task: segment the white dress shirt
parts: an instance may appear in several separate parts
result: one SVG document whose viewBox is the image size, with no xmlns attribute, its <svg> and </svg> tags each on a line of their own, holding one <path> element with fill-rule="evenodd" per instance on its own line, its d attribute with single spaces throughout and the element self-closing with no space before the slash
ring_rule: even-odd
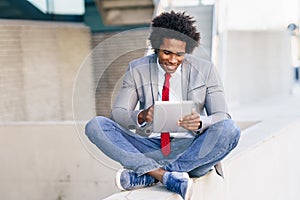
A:
<svg viewBox="0 0 300 200">
<path fill-rule="evenodd" d="M 182 69 L 182 65 L 179 65 L 176 71 L 175 72 L 171 74 L 170 82 L 169 95 L 169 101 L 182 101 L 182 84 L 181 77 Z M 157 60 L 157 65 L 159 69 L 158 72 L 158 101 L 162 101 L 162 91 L 165 79 L 165 72 L 164 70 L 159 63 L 158 58 Z M 191 138 L 194 136 L 193 135 L 187 132 L 178 132 L 174 133 L 170 132 L 170 137 L 179 138 Z M 153 138 L 160 138 L 160 133 L 153 133 L 148 137 Z"/>
</svg>

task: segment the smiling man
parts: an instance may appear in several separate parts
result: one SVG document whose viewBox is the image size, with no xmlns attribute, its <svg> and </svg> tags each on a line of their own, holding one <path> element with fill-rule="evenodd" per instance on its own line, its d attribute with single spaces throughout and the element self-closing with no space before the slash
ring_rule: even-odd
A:
<svg viewBox="0 0 300 200">
<path fill-rule="evenodd" d="M 90 140 L 103 152 L 108 156 L 125 167 L 116 173 L 116 186 L 122 190 L 131 190 L 151 186 L 161 182 L 167 189 L 176 193 L 186 200 L 191 198 L 193 182 L 191 178 L 203 176 L 221 161 L 238 143 L 240 131 L 228 113 L 222 85 L 215 68 L 210 62 L 196 58 L 190 55 L 199 44 L 200 36 L 196 29 L 193 18 L 188 15 L 172 11 L 160 15 L 153 19 L 151 33 L 149 38 L 154 54 L 130 62 L 123 80 L 123 84 L 113 105 L 110 119 L 98 116 L 89 121 L 86 127 L 86 133 Z M 154 105 L 155 101 L 183 101 L 188 100 L 195 102 L 196 108 L 189 114 L 178 119 L 178 125 L 184 128 L 184 132 L 168 133 L 154 133 L 152 128 Z M 216 172 L 222 176 L 220 168 L 216 167 Z M 139 102 L 139 110 L 134 109 Z"/>
</svg>

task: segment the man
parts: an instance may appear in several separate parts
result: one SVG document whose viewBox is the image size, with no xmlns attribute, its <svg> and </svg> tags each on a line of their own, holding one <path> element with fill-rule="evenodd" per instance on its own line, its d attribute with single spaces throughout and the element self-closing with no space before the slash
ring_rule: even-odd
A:
<svg viewBox="0 0 300 200">
<path fill-rule="evenodd" d="M 189 199 L 191 195 L 193 182 L 191 178 L 203 176 L 216 164 L 221 160 L 237 145 L 241 131 L 230 118 L 228 113 L 221 82 L 214 67 L 210 62 L 195 58 L 189 55 L 199 43 L 200 35 L 197 31 L 192 18 L 184 13 L 176 13 L 172 11 L 168 13 L 164 13 L 153 19 L 151 33 L 149 39 L 155 53 L 130 62 L 123 80 L 123 84 L 113 105 L 111 113 L 111 120 L 100 116 L 94 118 L 86 125 L 86 133 L 90 140 L 109 157 L 123 165 L 125 169 L 119 171 L 116 176 L 116 185 L 123 190 L 130 190 L 150 186 L 160 182 L 169 190 L 179 194 L 184 199 Z M 194 101 L 197 107 L 190 114 L 178 119 L 178 125 L 185 129 L 185 133 L 153 133 L 152 128 L 154 102 L 162 100 L 176 101 L 189 100 Z M 134 109 L 139 102 L 139 110 Z M 135 133 L 128 129 L 136 129 Z"/>
</svg>

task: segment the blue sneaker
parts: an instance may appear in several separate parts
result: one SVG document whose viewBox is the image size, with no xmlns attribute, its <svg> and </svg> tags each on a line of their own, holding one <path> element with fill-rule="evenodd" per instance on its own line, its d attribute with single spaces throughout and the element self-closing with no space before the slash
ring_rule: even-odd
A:
<svg viewBox="0 0 300 200">
<path fill-rule="evenodd" d="M 115 182 L 116 182 L 116 186 L 121 190 L 132 190 L 147 187 L 151 186 L 157 183 L 158 181 L 154 178 L 150 176 L 145 174 L 145 175 L 138 176 L 137 173 L 134 172 L 130 170 L 124 169 L 122 169 L 117 172 Z"/>
<path fill-rule="evenodd" d="M 185 172 L 166 172 L 163 176 L 163 183 L 167 188 L 169 190 L 174 192 L 178 194 L 185 200 L 189 200 L 191 196 L 192 192 L 193 181 L 189 177 L 189 175 Z"/>
</svg>

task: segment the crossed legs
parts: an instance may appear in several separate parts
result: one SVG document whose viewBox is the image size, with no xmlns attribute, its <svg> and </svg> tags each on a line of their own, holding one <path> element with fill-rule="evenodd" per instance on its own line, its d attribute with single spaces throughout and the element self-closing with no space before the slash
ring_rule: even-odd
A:
<svg viewBox="0 0 300 200">
<path fill-rule="evenodd" d="M 199 177 L 205 175 L 211 168 L 214 165 L 224 158 L 237 144 L 239 139 L 240 133 L 239 129 L 232 120 L 227 120 L 221 121 L 209 127 L 204 133 L 193 138 L 181 139 L 175 139 L 171 141 L 171 146 L 172 152 L 168 157 L 164 157 L 160 151 L 160 143 L 159 139 L 148 138 L 142 137 L 125 129 L 113 121 L 104 117 L 98 116 L 89 121 L 86 127 L 86 133 L 88 137 L 101 151 L 114 160 L 118 162 L 128 169 L 132 170 L 138 177 L 146 174 L 163 183 L 167 182 L 168 178 L 164 177 L 166 173 L 172 172 L 189 173 L 189 177 Z"/>
</svg>

